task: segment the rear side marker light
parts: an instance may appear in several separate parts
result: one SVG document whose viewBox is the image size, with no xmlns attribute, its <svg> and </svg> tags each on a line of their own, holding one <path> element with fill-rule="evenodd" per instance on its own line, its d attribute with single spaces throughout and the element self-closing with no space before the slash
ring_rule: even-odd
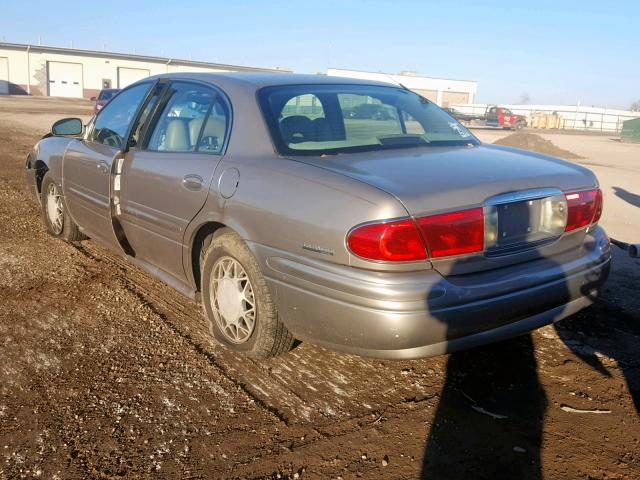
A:
<svg viewBox="0 0 640 480">
<path fill-rule="evenodd" d="M 565 194 L 567 205 L 567 221 L 565 231 L 567 232 L 588 226 L 597 223 L 601 216 L 603 204 L 602 197 L 602 193 L 600 189 L 595 189 L 586 191 L 574 192 Z"/>
<path fill-rule="evenodd" d="M 463 254 L 482 251 L 484 247 L 484 217 L 482 208 L 474 208 L 466 210 L 441 214 L 418 218 L 417 222 L 429 248 L 431 258 Z"/>
</svg>

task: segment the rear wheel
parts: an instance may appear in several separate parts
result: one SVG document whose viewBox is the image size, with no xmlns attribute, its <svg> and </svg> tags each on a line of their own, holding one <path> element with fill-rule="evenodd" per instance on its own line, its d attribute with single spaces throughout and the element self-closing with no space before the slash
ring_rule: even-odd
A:
<svg viewBox="0 0 640 480">
<path fill-rule="evenodd" d="M 266 357 L 278 355 L 291 349 L 295 339 L 280 320 L 265 281 L 261 273 L 257 262 L 248 248 L 237 234 L 226 229 L 217 232 L 207 249 L 202 266 L 202 303 L 213 336 L 222 344 L 233 350 L 245 353 L 253 357 Z"/>
<path fill-rule="evenodd" d="M 43 219 L 48 233 L 55 237 L 68 241 L 78 241 L 86 238 L 80 231 L 78 227 L 68 214 L 60 186 L 54 180 L 50 174 L 46 173 L 42 181 L 41 196 L 41 206 Z"/>
</svg>

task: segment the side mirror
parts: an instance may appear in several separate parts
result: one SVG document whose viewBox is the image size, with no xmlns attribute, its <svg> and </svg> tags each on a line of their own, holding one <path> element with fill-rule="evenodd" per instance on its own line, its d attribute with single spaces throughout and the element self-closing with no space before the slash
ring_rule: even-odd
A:
<svg viewBox="0 0 640 480">
<path fill-rule="evenodd" d="M 83 124 L 81 119 L 77 118 L 66 118 L 57 121 L 53 125 L 51 131 L 53 135 L 70 136 L 74 136 L 83 134 Z"/>
<path fill-rule="evenodd" d="M 92 97 L 90 97 L 90 101 L 96 101 L 96 97 L 94 96 Z"/>
</svg>

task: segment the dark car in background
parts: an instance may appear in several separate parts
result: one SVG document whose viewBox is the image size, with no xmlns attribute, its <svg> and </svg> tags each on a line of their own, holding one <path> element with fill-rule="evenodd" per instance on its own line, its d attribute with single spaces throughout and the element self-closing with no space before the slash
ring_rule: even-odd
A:
<svg viewBox="0 0 640 480">
<path fill-rule="evenodd" d="M 94 114 L 101 110 L 111 98 L 115 96 L 121 89 L 103 89 L 97 97 L 92 97 L 91 100 L 95 102 L 93 110 Z"/>
<path fill-rule="evenodd" d="M 390 120 L 397 116 L 393 110 L 393 109 L 386 105 L 374 103 L 364 103 L 354 107 L 354 108 L 350 110 L 351 114 L 351 118 L 361 119 L 384 120 Z"/>
</svg>

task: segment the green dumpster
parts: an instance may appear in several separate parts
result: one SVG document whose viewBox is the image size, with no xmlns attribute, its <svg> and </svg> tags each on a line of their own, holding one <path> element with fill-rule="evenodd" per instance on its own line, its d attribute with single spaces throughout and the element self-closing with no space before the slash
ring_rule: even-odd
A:
<svg viewBox="0 0 640 480">
<path fill-rule="evenodd" d="M 627 141 L 640 142 L 640 118 L 636 118 L 623 122 L 623 128 L 621 132 L 621 141 Z"/>
</svg>

